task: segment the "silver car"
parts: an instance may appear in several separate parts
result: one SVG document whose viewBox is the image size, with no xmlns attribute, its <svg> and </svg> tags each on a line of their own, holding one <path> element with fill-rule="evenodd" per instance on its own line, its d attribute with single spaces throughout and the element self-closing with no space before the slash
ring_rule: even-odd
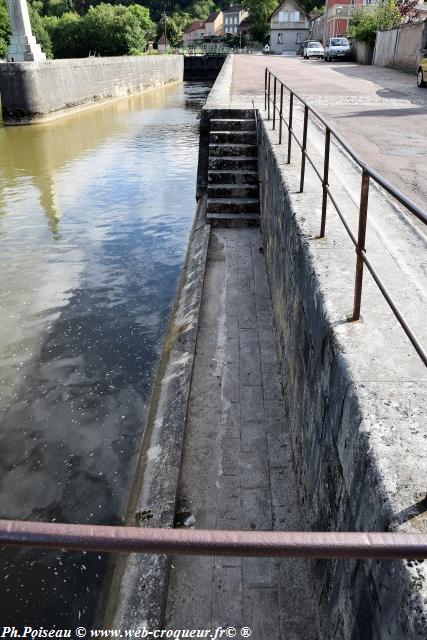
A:
<svg viewBox="0 0 427 640">
<path fill-rule="evenodd" d="M 304 43 L 303 54 L 303 58 L 307 59 L 316 57 L 319 58 L 324 58 L 324 49 L 321 43 L 317 41 L 308 41 Z"/>
</svg>

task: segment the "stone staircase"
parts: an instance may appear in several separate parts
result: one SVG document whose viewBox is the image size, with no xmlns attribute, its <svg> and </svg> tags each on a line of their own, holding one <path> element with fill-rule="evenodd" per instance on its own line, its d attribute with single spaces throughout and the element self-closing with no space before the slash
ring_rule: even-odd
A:
<svg viewBox="0 0 427 640">
<path fill-rule="evenodd" d="M 248 224 L 255 225 L 259 224 L 259 199 L 256 122 L 254 110 L 218 110 L 210 120 L 207 216 L 210 223 L 218 226 L 229 225 Z"/>
</svg>

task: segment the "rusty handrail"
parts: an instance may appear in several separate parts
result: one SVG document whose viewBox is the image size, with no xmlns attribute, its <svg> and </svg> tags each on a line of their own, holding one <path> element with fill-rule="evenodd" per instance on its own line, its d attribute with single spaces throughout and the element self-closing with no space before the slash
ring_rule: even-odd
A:
<svg viewBox="0 0 427 640">
<path fill-rule="evenodd" d="M 341 558 L 376 559 L 427 559 L 427 535 L 418 533 L 346 532 L 291 532 L 178 529 L 48 523 L 10 520 L 0 520 L 0 546 L 26 546 L 46 548 L 87 550 L 101 552 L 117 552 L 150 554 L 255 557 L 280 557 L 328 559 Z"/>
<path fill-rule="evenodd" d="M 305 168 L 307 159 L 322 184 L 322 211 L 319 238 L 325 237 L 327 205 L 328 199 L 331 201 L 355 247 L 357 257 L 352 320 L 357 322 L 360 318 L 364 265 L 367 267 L 379 289 L 425 366 L 427 366 L 427 352 L 405 318 L 367 257 L 365 244 L 370 181 L 372 179 L 422 222 L 427 225 L 427 213 L 364 161 L 358 153 L 351 147 L 325 118 L 267 68 L 265 70 L 264 106 L 267 111 L 267 119 L 270 120 L 270 103 L 273 108 L 272 130 L 276 128 L 276 112 L 279 118 L 279 145 L 282 141 L 282 122 L 288 127 L 287 164 L 291 162 L 292 138 L 297 143 L 301 152 L 300 193 L 304 191 Z M 358 231 L 356 239 L 349 226 L 329 187 L 330 144 L 332 136 L 362 170 Z M 307 134 L 309 112 L 325 127 L 325 141 L 323 175 L 317 168 L 307 152 Z M 303 140 L 299 141 L 293 128 L 294 99 L 298 100 L 304 107 Z M 289 110 L 288 121 L 283 117 L 283 87 L 289 92 Z M 280 106 L 277 105 L 277 83 L 280 83 Z M 272 78 L 274 90 L 271 98 L 271 82 Z"/>
</svg>

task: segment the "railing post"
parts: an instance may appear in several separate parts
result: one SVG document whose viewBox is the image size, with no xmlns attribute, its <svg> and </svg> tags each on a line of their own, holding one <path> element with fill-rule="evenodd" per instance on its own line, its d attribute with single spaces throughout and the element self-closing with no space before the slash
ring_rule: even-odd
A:
<svg viewBox="0 0 427 640">
<path fill-rule="evenodd" d="M 282 127 L 283 121 L 282 123 L 283 105 L 283 85 L 281 82 L 280 89 L 280 101 L 279 122 L 279 144 L 283 143 L 282 142 Z"/>
<path fill-rule="evenodd" d="M 267 80 L 268 70 L 266 66 L 265 70 L 265 74 L 264 91 L 264 109 L 266 112 L 267 108 Z"/>
<path fill-rule="evenodd" d="M 304 119 L 303 132 L 302 153 L 301 164 L 300 187 L 300 192 L 302 193 L 304 189 L 305 169 L 306 154 L 307 140 L 308 118 L 308 107 L 306 104 L 304 107 Z"/>
<path fill-rule="evenodd" d="M 326 127 L 325 143 L 324 164 L 324 171 L 322 184 L 323 188 L 322 205 L 321 225 L 319 238 L 323 238 L 325 235 L 326 215 L 327 211 L 327 199 L 328 197 L 327 188 L 329 184 L 329 167 L 330 145 L 330 135 L 331 137 L 330 129 Z"/>
<path fill-rule="evenodd" d="M 270 98 L 271 80 L 271 73 L 272 72 L 268 71 L 268 97 L 267 101 L 268 109 L 268 118 L 266 119 L 270 120 Z"/>
<path fill-rule="evenodd" d="M 273 122 L 272 127 L 273 131 L 275 129 L 276 113 L 276 102 L 277 88 L 276 90 L 277 84 L 277 79 L 274 75 L 273 92 Z"/>
<path fill-rule="evenodd" d="M 288 135 L 288 153 L 287 162 L 289 165 L 291 161 L 291 157 L 292 135 L 293 113 L 293 94 L 294 93 L 290 92 L 289 114 Z"/>
<path fill-rule="evenodd" d="M 363 277 L 363 269 L 364 265 L 363 258 L 363 253 L 365 249 L 366 230 L 369 189 L 369 183 L 370 177 L 368 173 L 364 170 L 362 174 L 361 193 L 359 215 L 358 240 L 356 248 L 357 259 L 356 266 L 354 301 L 353 314 L 352 320 L 355 321 L 360 319 L 361 300 Z"/>
</svg>

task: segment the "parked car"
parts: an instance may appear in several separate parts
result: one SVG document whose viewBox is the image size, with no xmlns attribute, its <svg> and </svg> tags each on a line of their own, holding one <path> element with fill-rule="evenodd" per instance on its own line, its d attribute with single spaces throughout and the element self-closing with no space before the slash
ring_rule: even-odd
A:
<svg viewBox="0 0 427 640">
<path fill-rule="evenodd" d="M 418 87 L 425 87 L 427 83 L 427 48 L 423 50 L 422 57 L 419 68 L 418 67 L 417 78 L 417 83 Z"/>
<path fill-rule="evenodd" d="M 350 43 L 348 39 L 344 37 L 335 37 L 329 39 L 328 43 L 324 50 L 324 57 L 326 61 L 331 61 L 336 58 L 350 58 L 351 52 L 351 47 Z"/>
<path fill-rule="evenodd" d="M 304 45 L 302 55 L 304 59 L 308 59 L 313 57 L 324 58 L 324 49 L 321 43 L 317 41 L 307 41 Z"/>
</svg>

